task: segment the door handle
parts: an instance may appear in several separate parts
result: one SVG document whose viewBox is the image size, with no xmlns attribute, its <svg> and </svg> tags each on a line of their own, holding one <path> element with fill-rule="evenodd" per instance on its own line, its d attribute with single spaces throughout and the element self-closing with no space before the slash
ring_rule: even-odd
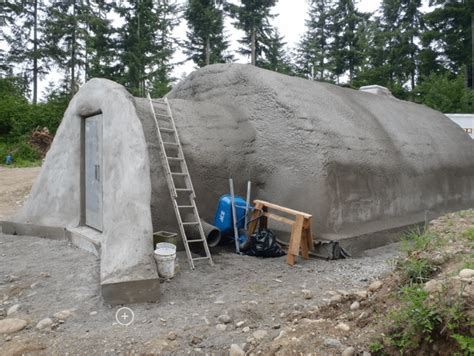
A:
<svg viewBox="0 0 474 356">
<path fill-rule="evenodd" d="M 95 165 L 95 179 L 100 182 L 100 167 L 99 165 Z"/>
</svg>

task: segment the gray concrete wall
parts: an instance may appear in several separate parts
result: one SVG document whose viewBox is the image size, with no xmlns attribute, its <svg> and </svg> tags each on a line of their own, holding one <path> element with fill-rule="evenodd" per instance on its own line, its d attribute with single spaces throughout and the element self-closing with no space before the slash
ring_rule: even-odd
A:
<svg viewBox="0 0 474 356">
<path fill-rule="evenodd" d="M 311 213 L 314 217 L 313 227 L 317 236 L 332 239 L 359 236 L 417 223 L 438 213 L 472 207 L 474 202 L 474 146 L 472 140 L 444 115 L 424 106 L 391 98 L 287 76 L 246 65 L 225 64 L 208 66 L 191 74 L 168 95 L 196 190 L 200 215 L 211 222 L 220 195 L 228 192 L 228 177 L 233 176 L 238 194 L 245 194 L 246 180 L 252 180 L 254 197 Z M 152 213 L 155 227 L 177 231 L 166 185 L 163 180 L 158 153 L 152 155 Z M 151 151 L 157 152 L 157 144 L 146 101 L 136 100 Z"/>
<path fill-rule="evenodd" d="M 136 114 L 133 97 L 121 86 L 111 81 L 102 79 L 93 79 L 84 85 L 74 97 L 69 105 L 41 171 L 23 208 L 13 219 L 15 223 L 65 227 L 70 230 L 83 225 L 81 169 L 82 164 L 81 143 L 81 122 L 83 118 L 99 112 L 103 113 L 103 216 L 104 228 L 99 237 L 91 230 L 90 238 L 101 244 L 101 284 L 104 297 L 107 301 L 118 303 L 142 301 L 153 301 L 158 298 L 159 284 L 156 268 L 152 253 L 152 228 L 150 208 L 150 198 L 151 192 L 149 159 L 141 123 Z M 87 234 L 87 229 L 83 229 L 80 234 Z M 131 289 L 126 293 L 122 292 L 126 289 Z"/>
</svg>

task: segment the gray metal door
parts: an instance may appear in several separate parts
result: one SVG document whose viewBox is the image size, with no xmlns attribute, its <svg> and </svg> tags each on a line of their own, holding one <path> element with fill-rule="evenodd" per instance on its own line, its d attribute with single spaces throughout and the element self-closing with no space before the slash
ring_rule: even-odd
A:
<svg viewBox="0 0 474 356">
<path fill-rule="evenodd" d="M 85 220 L 85 224 L 102 232 L 103 229 L 103 188 L 102 183 L 103 179 L 102 166 L 102 114 L 90 117 L 85 119 Z"/>
</svg>

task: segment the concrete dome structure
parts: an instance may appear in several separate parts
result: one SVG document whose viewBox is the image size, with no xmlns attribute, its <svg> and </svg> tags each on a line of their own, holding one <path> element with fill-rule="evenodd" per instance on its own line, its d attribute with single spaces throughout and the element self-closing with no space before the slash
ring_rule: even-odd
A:
<svg viewBox="0 0 474 356">
<path fill-rule="evenodd" d="M 424 106 L 397 99 L 283 75 L 247 65 L 221 64 L 206 67 L 195 72 L 176 86 L 168 95 L 195 189 L 200 213 L 205 220 L 212 221 L 218 198 L 228 191 L 228 178 L 233 176 L 237 192 L 243 192 L 248 179 L 254 183 L 253 196 L 281 205 L 313 214 L 313 232 L 316 238 L 339 240 L 348 250 L 379 245 L 385 242 L 375 234 L 424 221 L 440 213 L 472 207 L 474 202 L 474 144 L 466 133 L 442 114 Z M 105 299 L 112 302 L 152 300 L 158 293 L 158 281 L 152 257 L 152 230 L 178 231 L 160 158 L 155 126 L 148 100 L 132 97 L 119 85 L 107 80 L 94 79 L 84 85 L 71 102 L 28 201 L 13 222 L 3 224 L 4 230 L 19 233 L 42 231 L 44 235 L 53 234 L 51 227 L 66 230 L 65 236 L 101 256 L 102 289 Z M 100 178 L 103 191 L 102 228 L 93 230 L 85 226 L 84 145 L 86 119 L 98 115 L 101 121 L 103 154 Z M 127 295 L 124 291 L 130 283 L 134 285 L 134 293 Z"/>
</svg>

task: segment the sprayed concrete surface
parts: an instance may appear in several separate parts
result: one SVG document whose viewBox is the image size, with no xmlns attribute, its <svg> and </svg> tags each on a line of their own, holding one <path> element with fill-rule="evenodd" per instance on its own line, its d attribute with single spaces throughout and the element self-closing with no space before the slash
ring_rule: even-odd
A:
<svg viewBox="0 0 474 356">
<path fill-rule="evenodd" d="M 474 203 L 474 144 L 466 134 L 442 114 L 424 106 L 396 99 L 287 76 L 246 65 L 226 64 L 209 66 L 193 73 L 174 88 L 168 96 L 196 191 L 198 208 L 205 220 L 212 221 L 219 196 L 228 192 L 228 177 L 234 178 L 237 193 L 245 196 L 246 182 L 250 179 L 253 183 L 253 197 L 313 214 L 313 230 L 318 238 L 345 239 L 348 250 L 358 250 L 384 244 L 383 232 L 432 219 L 440 213 L 471 207 Z M 137 111 L 145 132 L 151 161 L 152 187 L 152 217 L 155 228 L 177 230 L 161 165 L 153 120 L 146 99 L 136 99 Z"/>
</svg>

